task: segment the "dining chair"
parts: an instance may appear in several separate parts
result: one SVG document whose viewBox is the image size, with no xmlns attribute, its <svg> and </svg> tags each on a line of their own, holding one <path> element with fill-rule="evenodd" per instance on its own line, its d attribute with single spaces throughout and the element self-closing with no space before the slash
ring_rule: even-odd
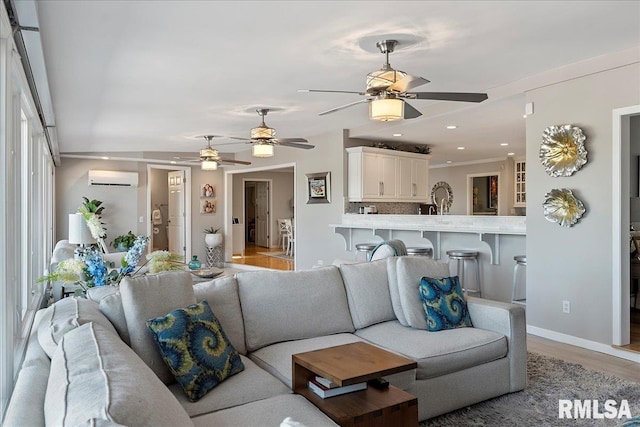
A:
<svg viewBox="0 0 640 427">
<path fill-rule="evenodd" d="M 288 238 L 288 234 L 286 224 L 287 220 L 291 221 L 289 220 L 291 219 L 277 219 L 278 226 L 279 230 L 279 245 L 281 245 L 283 251 L 287 248 L 288 244 L 287 240 Z"/>
<path fill-rule="evenodd" d="M 295 237 L 293 223 L 291 219 L 286 219 L 285 222 L 285 226 L 287 234 L 286 236 L 287 242 L 287 247 L 285 253 L 285 255 L 289 256 L 293 256 L 293 252 L 295 243 Z"/>
</svg>

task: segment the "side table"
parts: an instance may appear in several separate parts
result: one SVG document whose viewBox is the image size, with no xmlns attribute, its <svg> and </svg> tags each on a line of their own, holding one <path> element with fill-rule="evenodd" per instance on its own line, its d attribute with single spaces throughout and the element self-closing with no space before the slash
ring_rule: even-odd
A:
<svg viewBox="0 0 640 427">
<path fill-rule="evenodd" d="M 224 248 L 223 244 L 218 246 L 212 247 L 207 246 L 206 249 L 207 266 L 211 267 L 224 268 Z"/>
<path fill-rule="evenodd" d="M 324 377 L 341 386 L 378 379 L 391 374 L 417 368 L 417 362 L 364 342 L 359 342 L 292 355 L 293 383 L 294 392 L 303 396 L 341 426 L 389 426 L 418 427 L 418 409 L 416 397 L 396 387 L 390 385 L 387 389 L 380 390 L 370 385 L 366 389 L 323 399 L 307 388 L 307 381 L 318 375 Z"/>
</svg>

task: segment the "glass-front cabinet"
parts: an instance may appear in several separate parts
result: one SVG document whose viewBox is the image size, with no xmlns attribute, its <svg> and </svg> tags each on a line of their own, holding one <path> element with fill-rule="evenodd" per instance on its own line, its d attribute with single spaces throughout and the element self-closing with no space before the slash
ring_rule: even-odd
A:
<svg viewBox="0 0 640 427">
<path fill-rule="evenodd" d="M 514 207 L 526 207 L 526 160 L 516 160 L 514 164 L 514 177 L 515 181 L 514 186 Z"/>
</svg>

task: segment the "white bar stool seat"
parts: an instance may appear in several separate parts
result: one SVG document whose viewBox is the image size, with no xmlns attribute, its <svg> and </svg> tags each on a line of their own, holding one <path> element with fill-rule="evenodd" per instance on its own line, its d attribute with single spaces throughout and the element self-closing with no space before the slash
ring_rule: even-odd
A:
<svg viewBox="0 0 640 427">
<path fill-rule="evenodd" d="M 360 243 L 355 245 L 356 251 L 356 260 L 358 260 L 360 254 L 364 254 L 365 260 L 365 261 L 369 261 L 370 259 L 371 253 L 378 245 L 375 243 Z"/>
<path fill-rule="evenodd" d="M 512 298 L 512 303 L 526 306 L 526 266 L 527 264 L 526 255 L 513 256 L 516 263 L 514 269 L 513 277 Z"/>
<path fill-rule="evenodd" d="M 452 260 L 456 262 L 456 273 L 459 278 L 464 294 L 475 294 L 479 297 L 482 297 L 480 272 L 478 258 L 479 252 L 471 250 L 450 250 L 446 252 L 449 257 L 449 263 L 451 264 Z M 465 277 L 465 269 L 469 268 L 475 269 L 475 287 L 473 288 L 469 287 L 468 281 Z M 473 264 L 467 265 L 468 261 Z"/>
</svg>

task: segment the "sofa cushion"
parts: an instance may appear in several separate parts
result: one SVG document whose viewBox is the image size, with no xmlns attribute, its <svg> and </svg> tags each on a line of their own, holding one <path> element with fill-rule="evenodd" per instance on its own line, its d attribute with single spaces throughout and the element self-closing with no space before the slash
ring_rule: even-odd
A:
<svg viewBox="0 0 640 427">
<path fill-rule="evenodd" d="M 64 334 L 86 323 L 93 322 L 99 323 L 108 330 L 117 335 L 116 331 L 111 323 L 100 311 L 97 303 L 83 298 L 74 298 L 71 297 L 63 299 L 48 307 L 44 312 L 37 327 L 38 335 L 38 340 L 41 346 L 51 359 L 56 349 Z"/>
<path fill-rule="evenodd" d="M 196 402 L 189 401 L 182 389 L 178 384 L 169 385 L 169 389 L 174 395 L 186 411 L 190 417 L 216 411 L 283 394 L 288 394 L 293 392 L 280 381 L 259 367 L 247 357 L 240 356 L 245 369 L 241 372 L 225 380 Z"/>
<path fill-rule="evenodd" d="M 152 332 L 161 352 L 163 359 L 189 399 L 195 402 L 227 378 L 242 371 L 244 367 L 236 350 L 232 346 L 206 301 L 203 301 L 188 307 L 174 310 L 163 316 L 148 320 L 147 325 Z"/>
<path fill-rule="evenodd" d="M 91 425 L 104 423 L 137 426 L 185 426 L 192 425 L 191 420 L 175 398 L 153 373 L 120 338 L 97 324 L 88 323 L 66 334 L 62 340 L 52 360 L 50 376 L 46 390 L 45 407 L 46 425 L 65 426 Z"/>
<path fill-rule="evenodd" d="M 120 292 L 115 292 L 117 293 L 110 294 L 102 298 L 99 302 L 99 309 L 109 320 L 112 323 L 119 335 L 128 346 L 131 343 L 122 302 L 122 298 Z"/>
<path fill-rule="evenodd" d="M 427 330 L 433 332 L 448 329 L 452 329 L 460 327 L 473 327 L 459 280 L 457 276 L 438 279 L 427 277 L 422 278 L 419 285 L 419 292 L 426 316 L 427 324 Z"/>
<path fill-rule="evenodd" d="M 506 337 L 496 332 L 475 328 L 462 328 L 431 332 L 402 326 L 397 320 L 374 325 L 364 329 L 356 331 L 356 335 L 372 343 L 403 355 L 416 361 L 418 365 L 416 376 L 417 380 L 428 379 L 476 366 L 496 360 L 506 356 L 508 349 Z"/>
<path fill-rule="evenodd" d="M 372 262 L 340 265 L 340 270 L 344 283 L 348 300 L 349 308 L 354 327 L 358 329 L 389 320 L 396 320 L 392 305 L 387 274 L 387 260 L 380 260 Z"/>
<path fill-rule="evenodd" d="M 122 302 L 131 343 L 131 347 L 140 357 L 156 374 L 166 384 L 172 383 L 176 380 L 163 361 L 156 343 L 151 332 L 146 325 L 146 320 L 163 315 L 174 309 L 188 306 L 196 303 L 190 273 L 183 271 L 175 271 L 135 277 L 125 277 L 120 284 L 121 290 Z"/>
<path fill-rule="evenodd" d="M 303 397 L 299 395 L 288 394 L 257 401 L 224 410 L 196 417 L 192 419 L 194 426 L 208 427 L 212 426 L 227 427 L 235 427 L 239 426 L 246 427 L 280 426 L 287 416 L 306 427 L 331 427 L 337 425 L 317 408 Z"/>
<path fill-rule="evenodd" d="M 232 344 L 240 354 L 247 354 L 245 340 L 244 329 L 244 325 L 238 292 L 238 287 L 236 279 L 231 276 L 195 284 L 193 288 L 196 300 L 201 301 L 206 300 Z"/>
<path fill-rule="evenodd" d="M 392 306 L 395 315 L 399 322 L 404 326 L 408 326 L 408 323 L 405 317 L 400 300 L 398 285 L 397 270 L 397 263 L 398 257 L 390 257 L 386 259 L 387 263 L 387 275 Z"/>
<path fill-rule="evenodd" d="M 398 258 L 396 267 L 399 298 L 406 321 L 408 326 L 420 329 L 427 329 L 427 325 L 425 312 L 420 299 L 418 287 L 422 277 L 440 278 L 450 276 L 448 263 L 438 262 L 426 257 L 417 257 L 407 256 Z"/>
<path fill-rule="evenodd" d="M 272 343 L 354 331 L 342 278 L 338 268 L 333 265 L 321 268 L 301 271 L 250 271 L 238 273 L 236 277 L 238 282 L 240 299 L 244 321 L 247 350 L 253 351 Z"/>
<path fill-rule="evenodd" d="M 364 340 L 352 334 L 343 333 L 338 334 L 278 343 L 260 349 L 251 353 L 249 357 L 259 366 L 277 378 L 291 388 L 292 386 L 292 355 L 295 354 L 329 347 L 363 341 Z"/>
<path fill-rule="evenodd" d="M 119 292 L 119 286 L 98 286 L 87 289 L 86 294 L 87 299 L 94 301 L 98 303 L 105 297 Z"/>
</svg>

